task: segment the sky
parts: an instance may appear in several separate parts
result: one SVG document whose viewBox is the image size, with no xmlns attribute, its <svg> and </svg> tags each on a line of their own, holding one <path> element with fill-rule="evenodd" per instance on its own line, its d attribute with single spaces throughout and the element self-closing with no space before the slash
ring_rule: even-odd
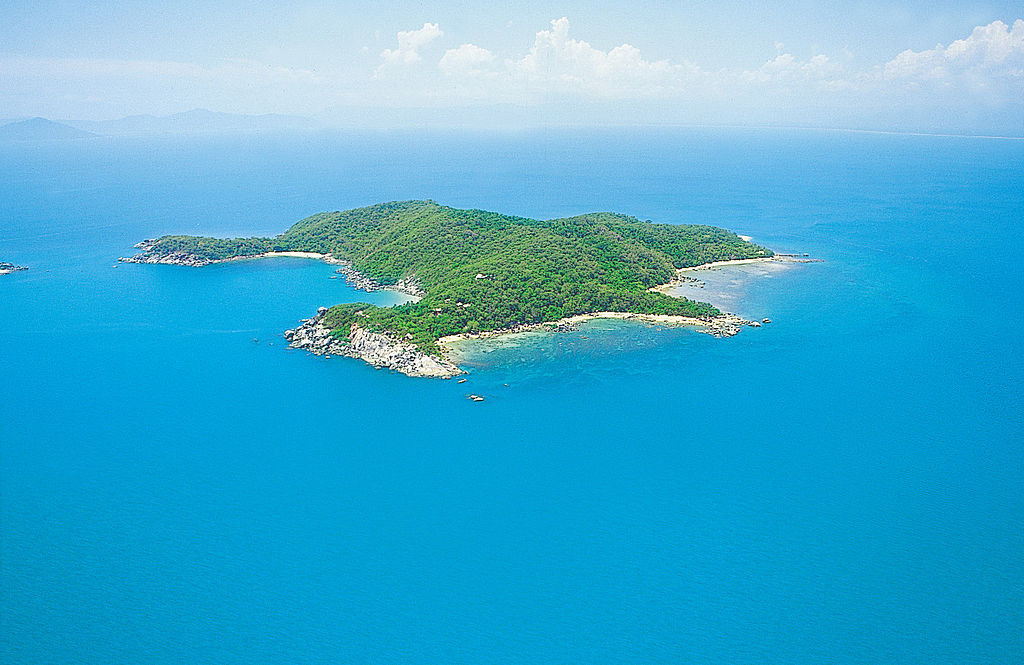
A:
<svg viewBox="0 0 1024 665">
<path fill-rule="evenodd" d="M 0 7 L 0 118 L 42 116 L 54 119 L 105 120 L 136 114 L 164 115 L 200 108 L 229 113 L 298 115 L 349 124 L 402 123 L 416 117 L 477 123 L 801 125 L 915 131 L 992 131 L 1024 136 L 1024 6 L 1019 2 L 806 2 L 798 0 L 757 5 L 729 0 L 684 2 L 519 2 L 473 3 L 454 0 L 429 3 L 271 2 L 125 2 L 101 3 L 6 0 Z"/>
</svg>

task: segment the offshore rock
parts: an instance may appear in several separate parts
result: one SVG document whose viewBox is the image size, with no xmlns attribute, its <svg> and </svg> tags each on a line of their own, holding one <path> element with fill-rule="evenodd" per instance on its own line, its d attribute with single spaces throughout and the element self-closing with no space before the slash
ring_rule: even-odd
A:
<svg viewBox="0 0 1024 665">
<path fill-rule="evenodd" d="M 29 269 L 25 266 L 16 265 L 12 263 L 6 262 L 0 262 L 0 275 L 19 271 L 23 271 Z"/>
<path fill-rule="evenodd" d="M 733 314 L 727 313 L 721 315 L 709 318 L 700 332 L 703 332 L 717 338 L 731 337 L 739 333 L 742 327 L 750 325 L 751 322 Z"/>
</svg>

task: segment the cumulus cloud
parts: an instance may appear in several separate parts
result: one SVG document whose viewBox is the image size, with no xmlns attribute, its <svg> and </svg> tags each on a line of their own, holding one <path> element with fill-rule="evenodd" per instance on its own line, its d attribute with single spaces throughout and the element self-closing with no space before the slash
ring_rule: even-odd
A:
<svg viewBox="0 0 1024 665">
<path fill-rule="evenodd" d="M 469 43 L 462 45 L 455 49 L 447 49 L 438 64 L 439 69 L 448 76 L 470 75 L 486 73 L 485 68 L 495 61 L 495 56 L 491 51 Z"/>
<path fill-rule="evenodd" d="M 51 109 L 91 108 L 93 114 L 115 115 L 120 112 L 172 112 L 195 106 L 245 112 L 315 113 L 331 106 L 362 105 L 371 108 L 463 107 L 474 104 L 567 109 L 586 107 L 616 109 L 621 119 L 646 109 L 653 120 L 743 121 L 749 118 L 792 119 L 799 109 L 819 109 L 828 122 L 840 117 L 866 117 L 865 108 L 882 118 L 896 107 L 946 117 L 954 106 L 967 112 L 982 105 L 1012 115 L 1024 106 L 1024 20 L 979 26 L 964 38 L 924 51 L 907 50 L 872 67 L 855 69 L 846 50 L 797 57 L 780 42 L 766 42 L 769 58 L 743 67 L 721 67 L 719 63 L 656 59 L 629 42 L 605 49 L 572 35 L 567 17 L 551 21 L 517 49 L 501 52 L 476 43 L 444 44 L 445 34 L 437 22 L 398 32 L 396 46 L 380 51 L 380 61 L 361 64 L 362 70 L 295 68 L 244 60 L 203 63 L 167 61 L 33 58 L 0 54 L 0 104 L 11 114 L 37 115 L 47 110 L 34 100 L 47 99 Z"/>
<path fill-rule="evenodd" d="M 773 59 L 766 62 L 759 69 L 743 71 L 739 76 L 740 81 L 762 84 L 821 84 L 831 87 L 848 83 L 844 78 L 845 73 L 841 66 L 833 62 L 825 54 L 818 54 L 805 61 L 799 60 L 790 53 L 781 53 Z"/>
<path fill-rule="evenodd" d="M 916 52 L 911 50 L 904 51 L 883 66 L 881 75 L 888 80 L 947 80 L 961 76 L 1008 77 L 1024 80 L 1024 20 L 1018 19 L 1010 27 L 1000 21 L 976 27 L 967 38 L 954 41 L 947 48 L 940 44 L 929 50 Z"/>
<path fill-rule="evenodd" d="M 998 21 L 977 28 L 965 38 L 925 52 L 905 51 L 888 63 L 854 71 L 842 50 L 833 57 L 824 53 L 798 58 L 780 42 L 771 43 L 777 53 L 755 68 L 722 68 L 711 62 L 702 67 L 690 62 L 651 59 L 629 42 L 604 50 L 572 34 L 569 18 L 560 17 L 535 34 L 532 44 L 522 52 L 502 55 L 472 42 L 448 49 L 432 63 L 420 56 L 422 48 L 444 34 L 438 25 L 427 23 L 419 30 L 399 33 L 399 48 L 383 51 L 384 64 L 377 71 L 378 94 L 387 103 L 430 106 L 456 106 L 475 103 L 526 105 L 570 100 L 581 103 L 605 104 L 626 99 L 636 101 L 636 108 L 681 109 L 705 109 L 703 118 L 713 118 L 721 111 L 736 117 L 746 111 L 755 115 L 790 109 L 835 109 L 834 118 L 853 109 L 872 108 L 882 114 L 893 105 L 941 108 L 956 96 L 982 100 L 990 107 L 1014 103 L 1024 87 L 1024 19 L 1010 26 Z M 942 77 L 949 85 L 940 93 L 922 89 L 919 82 Z M 382 67 L 394 63 L 404 65 L 390 70 L 387 77 L 379 76 Z M 970 89 L 971 96 L 957 92 Z"/>
<path fill-rule="evenodd" d="M 401 31 L 397 34 L 398 45 L 397 49 L 386 49 L 380 54 L 385 64 L 411 64 L 419 62 L 422 58 L 418 50 L 444 34 L 437 23 L 424 23 L 423 27 L 417 30 Z"/>
<path fill-rule="evenodd" d="M 789 53 L 783 53 L 754 70 L 705 70 L 690 62 L 674 63 L 667 60 L 650 60 L 635 46 L 625 43 L 605 51 L 570 35 L 570 21 L 565 17 L 551 21 L 550 28 L 537 32 L 533 44 L 524 55 L 499 61 L 491 51 L 469 43 L 446 51 L 437 66 L 454 85 L 473 83 L 474 98 L 486 96 L 481 87 L 486 79 L 494 84 L 489 94 L 497 99 L 509 100 L 546 96 L 573 95 L 596 100 L 633 99 L 659 99 L 706 94 L 726 96 L 755 85 L 762 89 L 767 86 L 786 87 L 812 83 L 819 90 L 847 86 L 842 67 L 821 53 L 807 60 L 799 60 Z"/>
<path fill-rule="evenodd" d="M 532 46 L 522 55 L 500 58 L 489 49 L 470 43 L 445 50 L 432 73 L 441 75 L 439 80 L 433 80 L 430 68 L 421 58 L 418 48 L 444 33 L 434 24 L 426 24 L 422 30 L 399 33 L 399 48 L 383 52 L 384 63 L 377 71 L 377 79 L 383 81 L 382 68 L 393 63 L 408 65 L 400 70 L 391 67 L 387 80 L 392 84 L 417 84 L 428 87 L 421 95 L 437 101 L 442 91 L 438 86 L 445 86 L 454 101 L 463 100 L 519 103 L 544 98 L 576 95 L 592 99 L 655 98 L 669 95 L 700 74 L 699 68 L 689 63 L 673 64 L 666 60 L 654 61 L 645 58 L 639 49 L 627 42 L 605 51 L 571 36 L 569 20 L 564 17 L 551 21 L 550 28 L 536 33 Z"/>
<path fill-rule="evenodd" d="M 551 21 L 551 29 L 538 32 L 528 53 L 520 59 L 510 59 L 506 61 L 507 72 L 513 81 L 524 82 L 534 87 L 547 86 L 553 90 L 576 91 L 603 97 L 620 97 L 657 94 L 680 84 L 685 75 L 698 73 L 698 69 L 690 63 L 672 64 L 666 60 L 652 61 L 644 59 L 639 49 L 627 43 L 617 46 L 606 52 L 591 46 L 588 42 L 569 38 L 569 20 L 565 17 Z"/>
</svg>

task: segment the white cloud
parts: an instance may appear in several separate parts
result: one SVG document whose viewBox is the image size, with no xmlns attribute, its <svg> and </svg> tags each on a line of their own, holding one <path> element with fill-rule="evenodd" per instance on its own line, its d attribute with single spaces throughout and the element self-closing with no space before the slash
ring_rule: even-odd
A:
<svg viewBox="0 0 1024 665">
<path fill-rule="evenodd" d="M 962 39 L 924 51 L 904 51 L 887 62 L 856 69 L 847 49 L 805 57 L 792 54 L 778 41 L 771 59 L 744 67 L 721 67 L 718 63 L 658 60 L 628 42 L 605 50 L 572 35 L 568 18 L 556 19 L 519 47 L 504 52 L 478 43 L 444 44 L 444 33 L 436 22 L 397 33 L 397 44 L 381 52 L 378 64 L 359 59 L 348 69 L 327 66 L 296 68 L 245 60 L 226 60 L 210 63 L 138 60 L 34 58 L 0 54 L 0 104 L 9 114 L 110 117 L 130 113 L 168 113 L 199 106 L 237 112 L 316 113 L 326 108 L 357 105 L 372 109 L 435 107 L 460 109 L 472 104 L 552 109 L 597 108 L 613 109 L 619 118 L 645 117 L 657 121 L 745 122 L 766 118 L 798 121 L 801 109 L 816 109 L 827 123 L 836 118 L 884 117 L 897 107 L 914 111 L 920 117 L 950 117 L 950 110 L 997 109 L 1012 120 L 1024 105 L 1024 20 L 979 26 Z"/>
<path fill-rule="evenodd" d="M 637 47 L 625 43 L 605 51 L 594 47 L 587 42 L 570 37 L 568 18 L 552 20 L 549 29 L 537 32 L 533 43 L 527 52 L 519 56 L 500 58 L 489 49 L 470 43 L 445 50 L 432 72 L 416 50 L 443 33 L 430 23 L 417 33 L 400 33 L 399 49 L 384 51 L 385 62 L 377 71 L 376 79 L 392 100 L 399 92 L 418 95 L 420 103 L 456 105 L 467 102 L 523 103 L 551 97 L 580 96 L 589 99 L 658 98 L 670 95 L 700 74 L 699 69 L 690 63 L 680 64 L 645 59 Z M 387 77 L 381 75 L 383 68 L 393 62 L 407 65 L 402 68 L 390 68 Z"/>
<path fill-rule="evenodd" d="M 495 58 L 494 54 L 488 50 L 469 43 L 460 46 L 456 49 L 447 49 L 438 64 L 440 70 L 449 76 L 470 75 L 485 73 L 484 69 L 494 62 Z"/>
<path fill-rule="evenodd" d="M 888 80 L 937 80 L 948 81 L 959 77 L 978 78 L 1010 77 L 1024 80 L 1024 20 L 1018 19 L 1010 27 L 1000 21 L 976 27 L 967 38 L 954 41 L 947 48 L 940 44 L 933 49 L 917 52 L 910 50 L 904 51 L 883 66 L 881 75 Z"/>
<path fill-rule="evenodd" d="M 851 70 L 849 53 L 841 49 L 834 58 L 822 52 L 805 59 L 786 51 L 782 42 L 773 43 L 779 53 L 754 69 L 703 67 L 687 61 L 653 60 L 627 42 L 606 51 L 572 35 L 567 17 L 558 18 L 537 33 L 527 51 L 502 57 L 485 47 L 470 43 L 445 50 L 433 67 L 419 56 L 419 48 L 442 35 L 440 29 L 427 23 L 422 30 L 400 33 L 399 49 L 385 51 L 385 60 L 408 65 L 377 79 L 379 100 L 389 105 L 457 107 L 468 103 L 530 105 L 547 102 L 606 103 L 630 99 L 637 108 L 673 109 L 672 113 L 704 108 L 705 118 L 714 118 L 719 111 L 739 117 L 748 112 L 751 117 L 799 108 L 835 109 L 834 117 L 870 107 L 882 112 L 892 104 L 939 108 L 950 98 L 920 91 L 918 81 L 933 75 L 932 71 L 958 72 L 961 80 L 950 90 L 970 90 L 978 99 L 979 81 L 985 84 L 984 101 L 990 107 L 1014 103 L 1024 80 L 1024 21 L 1016 21 L 1011 28 L 998 21 L 975 29 L 968 38 L 925 52 L 905 52 L 889 63 L 866 70 Z"/>
<path fill-rule="evenodd" d="M 672 64 L 665 60 L 652 62 L 644 59 L 639 49 L 625 43 L 606 52 L 595 48 L 585 41 L 569 38 L 569 20 L 564 17 L 551 21 L 551 29 L 538 32 L 531 50 L 520 59 L 506 60 L 507 71 L 512 81 L 524 83 L 534 89 L 546 89 L 551 92 L 565 92 L 574 91 L 598 97 L 617 98 L 641 95 L 656 95 L 679 85 L 687 74 L 695 74 L 700 70 L 691 64 Z"/>
<path fill-rule="evenodd" d="M 782 53 L 773 59 L 765 63 L 759 69 L 742 72 L 739 77 L 742 81 L 761 84 L 803 84 L 812 83 L 823 84 L 829 87 L 847 83 L 842 66 L 832 62 L 825 54 L 818 54 L 805 61 L 799 61 L 791 53 Z"/>
<path fill-rule="evenodd" d="M 418 62 L 422 59 L 418 50 L 444 34 L 437 23 L 424 23 L 423 27 L 417 30 L 401 31 L 397 33 L 398 49 L 386 49 L 380 54 L 385 64 L 412 64 Z"/>
</svg>

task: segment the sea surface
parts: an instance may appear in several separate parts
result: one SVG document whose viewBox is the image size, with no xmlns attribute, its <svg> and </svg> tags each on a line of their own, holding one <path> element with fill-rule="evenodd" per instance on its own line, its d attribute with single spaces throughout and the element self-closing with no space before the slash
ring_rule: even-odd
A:
<svg viewBox="0 0 1024 665">
<path fill-rule="evenodd" d="M 0 663 L 278 663 L 1019 663 L 1024 657 L 1024 274 L 1024 141 L 791 130 L 610 130 L 485 133 L 403 132 L 101 139 L 0 145 L 0 259 L 31 267 L 0 278 Z M 773 323 L 724 340 L 682 329 L 599 320 L 564 335 L 536 335 L 478 345 L 467 360 L 468 382 L 414 379 L 346 358 L 327 360 L 287 349 L 281 333 L 323 306 L 347 301 L 398 302 L 395 294 L 354 292 L 321 261 L 281 258 L 190 268 L 116 263 L 138 241 L 163 234 L 274 235 L 307 215 L 394 200 L 423 199 L 544 219 L 606 209 L 660 222 L 722 225 L 779 251 L 808 253 L 823 263 L 735 269 L 699 275 L 725 309 Z"/>
</svg>

